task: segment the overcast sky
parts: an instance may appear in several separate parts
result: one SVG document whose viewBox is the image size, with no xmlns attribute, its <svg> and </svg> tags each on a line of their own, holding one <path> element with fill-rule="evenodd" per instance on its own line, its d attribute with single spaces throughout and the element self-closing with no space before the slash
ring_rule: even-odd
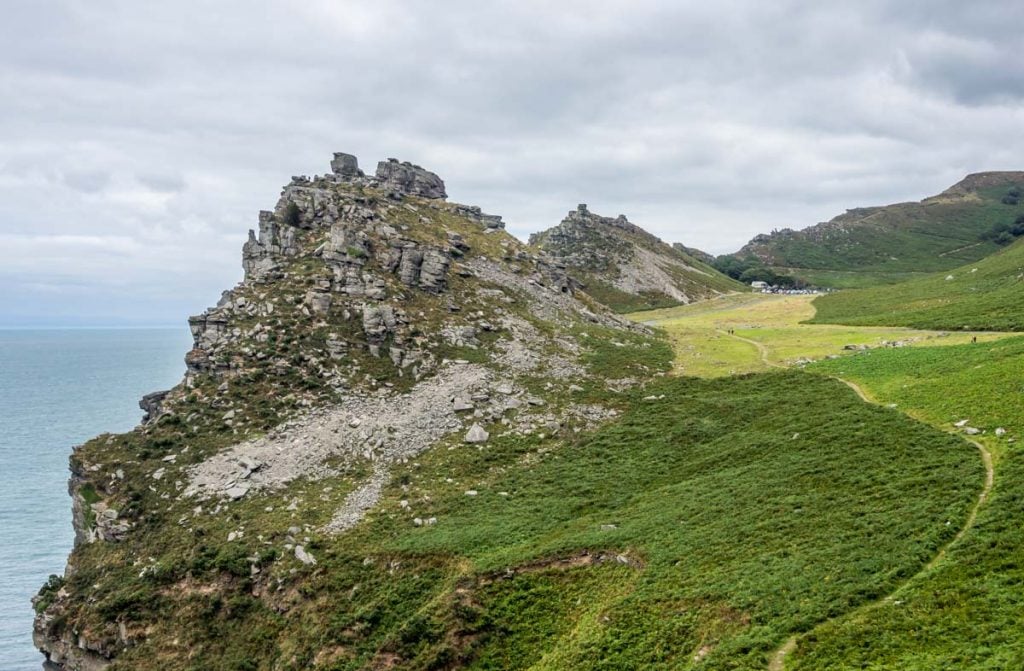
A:
<svg viewBox="0 0 1024 671">
<path fill-rule="evenodd" d="M 554 225 L 580 201 L 599 214 L 626 216 L 661 237 L 717 253 L 733 252 L 755 234 L 783 227 L 803 228 L 853 207 L 917 199 L 939 192 L 969 172 L 1024 167 L 1024 1 L 937 1 L 788 2 L 784 0 L 600 1 L 230 1 L 4 0 L 0 32 L 0 324 L 183 324 L 241 278 L 240 248 L 260 209 L 271 208 L 291 175 L 327 172 L 331 151 L 354 152 L 368 171 L 386 156 L 420 163 L 445 178 L 451 199 L 503 215 L 517 237 Z"/>
</svg>

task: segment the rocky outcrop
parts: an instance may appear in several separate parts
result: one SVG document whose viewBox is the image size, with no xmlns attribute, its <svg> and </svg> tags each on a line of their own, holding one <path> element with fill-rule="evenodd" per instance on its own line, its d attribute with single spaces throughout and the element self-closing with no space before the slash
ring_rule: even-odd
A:
<svg viewBox="0 0 1024 671">
<path fill-rule="evenodd" d="M 433 199 L 445 199 L 447 196 L 444 183 L 438 175 L 408 162 L 400 162 L 396 159 L 389 159 L 378 163 L 376 177 L 381 187 L 398 194 L 416 196 Z"/>
<path fill-rule="evenodd" d="M 149 393 L 143 396 L 139 403 L 139 407 L 145 412 L 142 421 L 145 423 L 158 419 L 162 413 L 162 402 L 169 392 L 168 390 Z"/>
<path fill-rule="evenodd" d="M 580 204 L 556 227 L 530 236 L 530 242 L 563 268 L 578 274 L 596 297 L 615 307 L 634 309 L 657 306 L 666 303 L 685 303 L 743 288 L 739 285 L 688 253 L 682 245 L 670 246 L 621 215 L 613 218 L 600 216 L 590 212 L 585 204 Z"/>
<path fill-rule="evenodd" d="M 105 646 L 94 643 L 83 637 L 75 637 L 71 631 L 64 630 L 56 637 L 50 632 L 54 627 L 54 616 L 44 615 L 36 619 L 33 631 L 33 642 L 44 654 L 45 660 L 43 666 L 44 671 L 105 671 L 113 662 L 111 652 Z"/>
</svg>

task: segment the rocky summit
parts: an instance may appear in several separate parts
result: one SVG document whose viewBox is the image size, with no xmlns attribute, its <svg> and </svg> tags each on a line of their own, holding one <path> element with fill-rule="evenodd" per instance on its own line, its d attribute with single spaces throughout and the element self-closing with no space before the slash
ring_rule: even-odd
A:
<svg viewBox="0 0 1024 671">
<path fill-rule="evenodd" d="M 583 203 L 569 213 L 559 225 L 530 237 L 530 244 L 558 261 L 583 281 L 585 291 L 601 302 L 619 311 L 626 311 L 683 304 L 743 289 L 740 285 L 717 271 L 680 244 L 669 245 L 628 220 L 624 214 L 612 218 L 595 215 Z"/>
<path fill-rule="evenodd" d="M 554 438 L 588 431 L 617 415 L 616 396 L 665 369 L 642 355 L 658 345 L 645 328 L 622 319 L 597 302 L 569 274 L 576 256 L 549 257 L 544 251 L 595 219 L 582 208 L 537 250 L 507 234 L 500 217 L 447 201 L 442 178 L 418 166 L 389 158 L 367 177 L 352 154 L 336 153 L 327 175 L 292 177 L 272 208 L 261 212 L 242 249 L 243 280 L 210 308 L 188 319 L 194 341 L 180 385 L 143 398 L 144 421 L 129 434 L 101 436 L 75 449 L 70 462 L 76 544 L 64 577 L 43 589 L 36 601 L 35 641 L 51 670 L 142 669 L 154 659 L 173 659 L 166 668 L 268 668 L 263 663 L 225 667 L 222 643 L 196 624 L 232 611 L 255 598 L 277 621 L 274 635 L 300 641 L 304 623 L 287 615 L 307 593 L 311 571 L 323 569 L 324 554 L 346 546 L 345 535 L 381 505 L 382 497 L 404 497 L 391 515 L 410 527 L 443 527 L 445 511 L 432 503 L 416 472 L 424 453 L 456 449 L 486 456 L 496 441 L 507 451 L 516 439 Z M 673 256 L 672 272 L 706 273 Z M 607 367 L 607 356 L 633 352 L 629 364 Z M 668 279 L 632 278 L 637 291 Z M 387 573 L 392 558 L 366 558 Z M 688 300 L 690 295 L 671 288 L 673 298 Z M 646 248 L 635 257 L 641 262 L 653 254 Z"/>
</svg>

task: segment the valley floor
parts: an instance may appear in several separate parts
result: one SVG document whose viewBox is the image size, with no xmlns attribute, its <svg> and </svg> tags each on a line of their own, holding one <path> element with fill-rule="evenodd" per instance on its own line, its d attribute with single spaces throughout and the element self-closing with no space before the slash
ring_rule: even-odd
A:
<svg viewBox="0 0 1024 671">
<path fill-rule="evenodd" d="M 674 308 L 632 313 L 630 318 L 665 330 L 671 339 L 675 352 L 675 370 L 677 374 L 700 377 L 713 377 L 763 371 L 776 364 L 787 366 L 803 364 L 829 356 L 847 354 L 869 348 L 904 346 L 937 346 L 969 343 L 973 338 L 982 343 L 1013 336 L 1004 332 L 935 331 L 892 327 L 872 327 L 801 323 L 814 317 L 813 295 L 732 294 L 717 299 Z"/>
<path fill-rule="evenodd" d="M 675 372 L 683 376 L 716 377 L 793 367 L 842 380 L 866 402 L 880 404 L 948 432 L 962 435 L 978 449 L 987 474 L 975 505 L 958 534 L 917 572 L 906 577 L 895 589 L 846 612 L 840 612 L 785 640 L 772 657 L 769 669 L 882 668 L 916 669 L 1023 668 L 1024 640 L 1019 635 L 1024 595 L 1020 557 L 1024 555 L 1024 537 L 1017 519 L 1024 494 L 1024 462 L 1015 441 L 1024 427 L 1021 380 L 1024 376 L 1024 337 L 1003 333 L 944 332 L 881 327 L 852 327 L 801 323 L 815 316 L 811 296 L 770 296 L 741 294 L 690 306 L 632 314 L 632 319 L 665 329 L 676 351 Z"/>
</svg>

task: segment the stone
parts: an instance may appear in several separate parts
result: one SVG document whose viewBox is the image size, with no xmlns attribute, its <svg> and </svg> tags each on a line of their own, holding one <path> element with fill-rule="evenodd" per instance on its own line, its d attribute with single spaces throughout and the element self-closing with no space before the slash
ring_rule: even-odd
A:
<svg viewBox="0 0 1024 671">
<path fill-rule="evenodd" d="M 309 290 L 305 297 L 305 302 L 314 314 L 325 314 L 329 312 L 332 302 L 332 297 L 328 292 L 313 290 Z"/>
<path fill-rule="evenodd" d="M 238 461 L 239 465 L 244 469 L 246 478 L 252 473 L 260 469 L 263 465 L 261 462 L 251 457 L 245 456 L 241 456 Z"/>
<path fill-rule="evenodd" d="M 967 435 L 977 435 L 981 433 L 981 430 L 975 427 L 965 426 L 962 431 Z"/>
<path fill-rule="evenodd" d="M 317 563 L 316 559 L 309 553 L 305 549 L 303 545 L 296 545 L 294 549 L 295 558 L 306 565 L 316 565 Z"/>
<path fill-rule="evenodd" d="M 395 158 L 377 163 L 376 178 L 380 183 L 381 187 L 400 194 L 412 195 L 432 199 L 445 199 L 447 196 L 444 183 L 439 176 L 420 167 L 407 162 L 398 162 Z"/>
<path fill-rule="evenodd" d="M 485 443 L 489 437 L 489 433 L 478 424 L 474 423 L 466 434 L 464 439 L 466 443 L 473 444 Z"/>
<path fill-rule="evenodd" d="M 363 176 L 363 172 L 359 169 L 357 157 L 351 154 L 336 151 L 330 164 L 333 173 L 341 177 L 347 178 Z"/>
<path fill-rule="evenodd" d="M 382 309 L 368 304 L 363 306 L 362 321 L 363 330 L 368 340 L 371 344 L 378 344 L 382 342 L 388 330 Z"/>
<path fill-rule="evenodd" d="M 475 407 L 473 403 L 461 397 L 456 397 L 453 401 L 453 411 L 458 412 L 471 411 L 475 409 Z"/>
<path fill-rule="evenodd" d="M 139 406 L 145 413 L 142 420 L 143 423 L 149 423 L 154 421 L 160 417 L 163 413 L 162 404 L 167 395 L 171 392 L 168 391 L 159 391 L 144 395 L 139 402 Z"/>
<path fill-rule="evenodd" d="M 1000 427 L 995 429 L 995 435 L 1000 437 L 1004 436 L 1007 432 L 1005 428 Z"/>
<path fill-rule="evenodd" d="M 237 484 L 229 488 L 225 491 L 225 495 L 232 500 L 238 500 L 245 496 L 250 491 L 250 485 L 246 483 L 240 483 L 242 484 Z"/>
<path fill-rule="evenodd" d="M 425 290 L 437 293 L 444 291 L 446 287 L 446 278 L 450 263 L 450 258 L 441 251 L 431 249 L 424 253 L 420 269 L 419 286 Z"/>
</svg>

